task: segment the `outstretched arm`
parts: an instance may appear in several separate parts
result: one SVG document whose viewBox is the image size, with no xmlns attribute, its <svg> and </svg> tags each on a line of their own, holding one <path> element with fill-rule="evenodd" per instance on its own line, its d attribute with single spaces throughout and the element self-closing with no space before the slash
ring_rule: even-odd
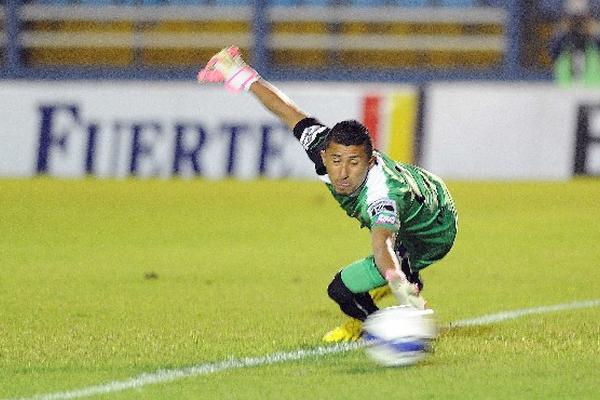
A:
<svg viewBox="0 0 600 400">
<path fill-rule="evenodd" d="M 261 103 L 291 129 L 295 127 L 297 123 L 309 116 L 299 109 L 297 105 L 278 89 L 267 81 L 261 78 L 258 79 L 258 80 L 252 83 L 249 89 Z"/>
<path fill-rule="evenodd" d="M 280 91 L 268 82 L 260 77 L 256 70 L 245 63 L 241 56 L 237 47 L 227 47 L 211 58 L 208 63 L 198 74 L 198 81 L 204 83 L 210 82 L 215 83 L 224 83 L 225 88 L 232 92 L 251 91 L 259 101 L 286 125 L 292 130 L 299 121 L 307 117 L 291 100 Z"/>
</svg>

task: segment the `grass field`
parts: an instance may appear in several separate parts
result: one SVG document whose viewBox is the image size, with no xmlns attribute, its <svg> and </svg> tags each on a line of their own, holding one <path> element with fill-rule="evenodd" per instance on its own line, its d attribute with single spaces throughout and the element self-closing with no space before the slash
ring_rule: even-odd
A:
<svg viewBox="0 0 600 400">
<path fill-rule="evenodd" d="M 0 180 L 0 400 L 71 391 L 166 369 L 175 369 L 241 357 L 251 357 L 318 347 L 323 333 L 344 320 L 326 294 L 327 284 L 338 268 L 370 253 L 368 233 L 345 216 L 319 183 L 282 181 L 126 181 L 33 179 L 29 180 Z M 444 330 L 436 342 L 434 354 L 421 365 L 402 369 L 377 368 L 360 350 L 248 368 L 239 368 L 97 395 L 98 399 L 339 399 L 392 398 L 433 399 L 494 398 L 505 399 L 598 398 L 600 391 L 600 307 L 532 315 L 487 325 Z M 423 271 L 425 294 L 443 326 L 458 320 L 510 310 L 600 298 L 600 180 L 577 180 L 567 183 L 450 183 L 460 215 L 459 237 L 449 257 Z"/>
</svg>

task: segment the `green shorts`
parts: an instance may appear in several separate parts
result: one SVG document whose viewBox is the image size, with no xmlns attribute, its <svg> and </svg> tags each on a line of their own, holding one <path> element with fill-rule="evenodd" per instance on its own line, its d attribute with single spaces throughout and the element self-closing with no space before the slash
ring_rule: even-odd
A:
<svg viewBox="0 0 600 400">
<path fill-rule="evenodd" d="M 407 257 L 410 270 L 415 273 L 441 259 L 449 252 L 453 245 L 456 234 L 456 224 L 454 218 L 451 217 L 446 221 L 447 225 L 445 230 L 434 237 L 425 241 L 421 241 L 409 243 L 403 243 L 397 242 L 395 246 L 395 250 L 400 262 L 406 262 Z M 375 264 L 373 254 L 363 259 L 354 262 L 341 270 L 341 277 L 343 282 L 352 293 L 363 293 L 375 288 L 385 285 L 387 282 L 381 274 Z"/>
</svg>

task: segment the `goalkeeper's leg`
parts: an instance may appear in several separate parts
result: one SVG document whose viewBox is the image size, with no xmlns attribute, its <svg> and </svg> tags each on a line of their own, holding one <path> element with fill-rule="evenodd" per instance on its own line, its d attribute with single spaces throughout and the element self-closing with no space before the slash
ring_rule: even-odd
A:
<svg viewBox="0 0 600 400">
<path fill-rule="evenodd" d="M 328 287 L 328 293 L 331 299 L 335 301 L 343 312 L 352 318 L 364 321 L 368 315 L 378 310 L 371 297 L 368 292 L 356 293 L 352 292 L 344 282 L 342 277 L 342 273 L 338 272 Z"/>
<path fill-rule="evenodd" d="M 328 288 L 328 294 L 339 306 L 342 311 L 352 319 L 329 332 L 322 339 L 327 342 L 336 342 L 357 340 L 362 334 L 362 322 L 371 314 L 378 310 L 369 292 L 369 290 L 385 286 L 386 282 L 375 266 L 374 261 L 372 256 L 358 261 L 342 269 L 333 279 Z M 385 295 L 385 290 L 378 294 Z"/>
</svg>

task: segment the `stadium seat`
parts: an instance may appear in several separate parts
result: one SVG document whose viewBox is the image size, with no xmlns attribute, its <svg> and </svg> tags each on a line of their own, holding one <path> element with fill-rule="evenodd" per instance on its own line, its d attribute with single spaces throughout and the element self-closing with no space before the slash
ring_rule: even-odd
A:
<svg viewBox="0 0 600 400">
<path fill-rule="evenodd" d="M 542 10 L 548 12 L 556 12 L 562 10 L 562 0 L 539 0 L 538 6 L 540 10 Z"/>
<path fill-rule="evenodd" d="M 492 7 L 497 7 L 502 8 L 506 6 L 507 6 L 507 4 L 506 0 L 487 0 L 485 3 L 485 5 Z M 555 1 L 557 0 L 553 0 L 551 1 Z M 545 0 L 540 0 L 543 1 Z"/>
<path fill-rule="evenodd" d="M 432 2 L 428 0 L 395 0 L 396 5 L 404 7 L 423 7 L 431 5 Z"/>
<path fill-rule="evenodd" d="M 202 0 L 143 0 L 144 2 L 148 1 L 149 2 L 160 3 L 169 5 L 188 6 L 192 5 L 197 6 L 203 6 L 210 5 L 230 7 L 233 6 L 248 6 L 253 4 L 253 0 L 216 0 L 212 1 Z"/>
<path fill-rule="evenodd" d="M 248 6 L 253 4 L 254 3 L 250 0 L 214 0 L 214 4 L 218 6 L 229 6 L 227 7 L 234 6 Z"/>
<path fill-rule="evenodd" d="M 80 0 L 76 2 L 75 2 L 71 0 L 70 4 L 78 4 L 87 6 L 91 6 L 98 5 L 96 6 L 118 5 L 133 5 L 133 0 Z"/>
<path fill-rule="evenodd" d="M 60 6 L 71 5 L 84 4 L 85 2 L 84 0 L 77 2 L 79 1 L 71 0 L 33 0 L 30 2 L 31 4 L 40 5 Z M 96 2 L 94 1 L 90 1 L 88 0 L 88 4 L 93 4 Z"/>
<path fill-rule="evenodd" d="M 170 5 L 170 1 L 166 0 L 137 0 L 137 2 L 136 3 L 135 0 L 128 0 L 131 1 L 129 2 L 134 1 L 137 6 L 138 5 L 149 6 Z"/>
<path fill-rule="evenodd" d="M 270 0 L 269 3 L 269 5 L 274 6 L 294 6 L 298 5 L 299 1 L 300 0 Z"/>
<path fill-rule="evenodd" d="M 475 0 L 441 0 L 440 5 L 444 7 L 472 7 L 477 5 L 477 1 Z"/>
<path fill-rule="evenodd" d="M 349 4 L 353 6 L 367 7 L 368 6 L 386 6 L 392 5 L 404 7 L 423 7 L 429 5 L 430 0 L 395 0 L 391 1 L 385 0 L 350 0 Z"/>
<path fill-rule="evenodd" d="M 147 25 L 143 27 L 143 35 L 168 35 L 180 34 L 188 36 L 207 34 L 214 36 L 221 35 L 225 38 L 232 35 L 248 36 L 251 29 L 251 23 L 248 21 L 226 20 L 216 19 L 199 23 L 195 21 L 177 20 L 166 20 Z M 191 47 L 187 48 L 157 47 L 150 47 L 142 50 L 145 65 L 157 66 L 172 65 L 202 65 L 222 47 L 215 43 L 213 47 Z M 230 44 L 226 41 L 223 45 Z"/>
<path fill-rule="evenodd" d="M 205 1 L 200 2 L 196 0 L 167 0 L 166 3 L 170 5 L 177 5 L 181 6 L 186 5 L 199 5 L 199 3 L 202 5 L 206 4 L 205 3 Z M 145 1 L 147 0 L 143 0 Z"/>
<path fill-rule="evenodd" d="M 331 4 L 331 0 L 270 0 L 270 5 L 275 6 L 327 6 Z"/>
<path fill-rule="evenodd" d="M 352 6 L 361 7 L 381 6 L 386 5 L 387 1 L 385 0 L 350 0 L 349 4 Z"/>
<path fill-rule="evenodd" d="M 311 6 L 327 6 L 333 3 L 329 0 L 302 0 L 301 3 L 302 5 Z M 335 0 L 332 2 L 335 3 Z"/>
</svg>

